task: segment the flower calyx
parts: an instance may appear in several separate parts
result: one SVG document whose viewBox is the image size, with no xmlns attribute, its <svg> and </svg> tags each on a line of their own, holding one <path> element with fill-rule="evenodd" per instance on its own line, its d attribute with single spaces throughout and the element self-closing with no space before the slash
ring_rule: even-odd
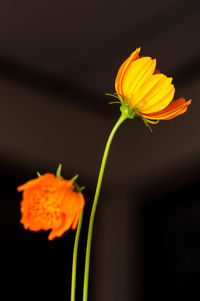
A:
<svg viewBox="0 0 200 301">
<path fill-rule="evenodd" d="M 131 108 L 127 100 L 123 98 L 120 94 L 116 93 L 112 94 L 110 93 L 106 93 L 106 95 L 113 97 L 117 99 L 117 101 L 109 102 L 109 104 L 121 104 L 120 109 L 121 113 L 128 119 L 133 119 L 138 115 L 137 110 L 136 108 Z"/>
<path fill-rule="evenodd" d="M 80 176 L 77 174 L 71 179 L 73 182 L 73 187 L 75 191 L 75 192 L 82 193 L 82 192 L 85 188 L 85 186 L 81 186 L 81 188 L 76 181 L 76 179 Z"/>
<path fill-rule="evenodd" d="M 150 131 L 152 134 L 152 130 L 149 124 L 150 123 L 155 124 L 159 122 L 159 120 L 155 121 L 152 121 L 142 116 L 142 114 L 140 114 L 137 108 L 133 108 L 131 107 L 127 98 L 124 99 L 120 94 L 116 93 L 112 94 L 110 93 L 106 93 L 106 95 L 113 97 L 117 99 L 117 101 L 109 102 L 109 104 L 114 104 L 118 103 L 121 104 L 120 109 L 120 110 L 122 114 L 127 119 L 133 119 L 136 117 L 140 117 L 143 121 L 145 125 Z"/>
<path fill-rule="evenodd" d="M 121 98 L 121 104 L 120 109 L 121 113 L 129 119 L 133 119 L 138 115 L 137 110 L 136 108 L 131 108 L 129 104 L 120 96 Z"/>
</svg>

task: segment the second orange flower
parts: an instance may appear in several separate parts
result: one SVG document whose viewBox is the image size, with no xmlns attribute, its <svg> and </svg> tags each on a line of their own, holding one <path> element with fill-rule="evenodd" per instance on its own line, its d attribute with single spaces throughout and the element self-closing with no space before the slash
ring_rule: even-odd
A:
<svg viewBox="0 0 200 301">
<path fill-rule="evenodd" d="M 25 228 L 33 231 L 46 230 L 51 230 L 48 239 L 51 240 L 56 237 L 60 237 L 66 231 L 70 228 L 74 229 L 76 228 L 85 203 L 84 197 L 81 192 L 76 192 L 75 189 L 73 180 L 65 180 L 61 177 L 57 177 L 53 174 L 47 173 L 37 178 L 32 180 L 18 187 L 18 191 L 23 191 L 23 196 L 21 204 L 21 212 L 22 216 L 21 221 Z"/>
</svg>

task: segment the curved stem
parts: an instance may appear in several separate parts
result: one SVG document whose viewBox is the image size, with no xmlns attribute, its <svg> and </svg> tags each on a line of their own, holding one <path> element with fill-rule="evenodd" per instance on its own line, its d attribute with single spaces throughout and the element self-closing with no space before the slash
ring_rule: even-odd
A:
<svg viewBox="0 0 200 301">
<path fill-rule="evenodd" d="M 126 114 L 122 112 L 122 114 L 113 128 L 108 139 L 105 149 L 101 165 L 98 179 L 96 189 L 93 205 L 91 213 L 88 231 L 87 244 L 86 250 L 85 267 L 84 279 L 83 294 L 83 301 L 87 301 L 88 295 L 88 286 L 89 276 L 90 256 L 91 246 L 93 227 L 96 209 L 100 192 L 103 176 L 106 163 L 109 151 L 113 137 L 119 127 L 125 119 L 129 118 Z"/>
<path fill-rule="evenodd" d="M 75 238 L 73 254 L 72 271 L 71 291 L 71 301 L 75 301 L 75 297 L 76 281 L 76 272 L 77 260 L 78 246 L 80 234 L 82 224 L 83 214 L 83 210 L 80 217 L 78 225 Z"/>
</svg>

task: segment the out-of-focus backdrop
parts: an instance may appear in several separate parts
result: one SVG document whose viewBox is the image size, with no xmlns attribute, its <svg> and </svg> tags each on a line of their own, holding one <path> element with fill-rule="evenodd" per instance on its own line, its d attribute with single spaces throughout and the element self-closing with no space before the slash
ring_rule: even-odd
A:
<svg viewBox="0 0 200 301">
<path fill-rule="evenodd" d="M 81 299 L 84 257 L 88 220 L 103 151 L 109 132 L 119 116 L 118 105 L 108 105 L 110 98 L 103 93 L 114 93 L 114 80 L 119 67 L 135 48 L 141 46 L 141 54 L 157 58 L 158 67 L 163 73 L 173 77 L 176 90 L 176 98 L 182 96 L 193 101 L 186 114 L 170 121 L 163 121 L 154 127 L 152 135 L 140 119 L 125 121 L 116 135 L 110 153 L 96 217 L 92 248 L 89 300 L 101 301 L 200 300 L 200 195 L 199 191 L 200 151 L 199 119 L 200 105 L 200 44 L 199 40 L 200 20 L 200 0 L 136 1 L 91 0 L 81 1 L 4 1 L 0 2 L 0 98 L 1 102 L 0 117 L 1 207 L 0 213 L 1 230 L 1 284 L 7 295 L 6 300 L 11 300 L 9 296 L 14 292 L 15 298 L 22 300 L 69 300 L 72 251 L 75 232 L 70 230 L 62 238 L 49 242 L 44 231 L 37 233 L 25 231 L 20 223 L 20 196 L 15 187 L 36 176 L 36 171 L 42 173 L 55 171 L 59 163 L 63 164 L 63 176 L 68 179 L 79 173 L 79 183 L 85 186 L 86 207 L 79 252 L 78 267 L 77 301 Z"/>
</svg>

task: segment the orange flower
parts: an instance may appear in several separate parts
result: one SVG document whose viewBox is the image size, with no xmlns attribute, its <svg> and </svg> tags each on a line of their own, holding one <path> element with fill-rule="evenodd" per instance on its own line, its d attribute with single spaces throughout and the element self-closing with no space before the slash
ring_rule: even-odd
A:
<svg viewBox="0 0 200 301">
<path fill-rule="evenodd" d="M 156 68 L 156 60 L 149 57 L 139 57 L 140 48 L 137 48 L 127 59 L 121 66 L 117 74 L 115 82 L 115 87 L 118 98 L 132 109 L 134 109 L 137 114 L 144 117 L 145 120 L 151 123 L 156 123 L 150 120 L 166 120 L 174 118 L 179 115 L 184 113 L 191 102 L 191 100 L 187 101 L 183 98 L 179 98 L 178 100 L 173 100 L 175 89 L 172 83 L 172 79 L 159 72 Z"/>
<path fill-rule="evenodd" d="M 51 240 L 56 237 L 60 237 L 66 231 L 70 228 L 74 229 L 76 228 L 85 203 L 83 195 L 79 192 L 75 192 L 74 187 L 74 180 L 65 180 L 61 177 L 55 177 L 54 174 L 47 173 L 35 179 L 31 180 L 17 188 L 18 191 L 23 191 L 23 198 L 21 204 L 21 211 L 22 217 L 20 222 L 24 225 L 24 228 L 34 231 L 45 230 L 51 230 L 48 239 Z"/>
</svg>

